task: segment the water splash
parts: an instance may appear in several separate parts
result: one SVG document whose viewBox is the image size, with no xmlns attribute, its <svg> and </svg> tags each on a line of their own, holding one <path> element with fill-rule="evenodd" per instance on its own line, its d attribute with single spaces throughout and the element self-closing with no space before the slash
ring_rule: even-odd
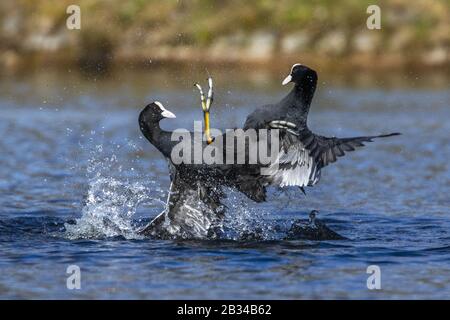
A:
<svg viewBox="0 0 450 320">
<path fill-rule="evenodd" d="M 129 154 L 136 150 L 137 146 L 128 140 L 124 143 L 110 142 L 93 145 L 96 133 L 92 132 L 87 144 L 80 144 L 81 150 L 88 154 L 86 161 L 80 162 L 86 164 L 85 173 L 88 183 L 88 190 L 83 202 L 80 218 L 75 219 L 75 223 L 65 223 L 65 232 L 64 236 L 70 239 L 92 239 L 112 237 L 123 237 L 127 239 L 142 238 L 135 232 L 138 227 L 134 219 L 138 206 L 144 202 L 157 203 L 164 203 L 160 199 L 163 194 L 162 190 L 151 180 L 142 181 L 134 172 L 134 168 L 137 159 L 127 158 L 125 162 L 115 154 L 115 150 L 124 149 L 122 153 Z"/>
<path fill-rule="evenodd" d="M 139 204 L 148 199 L 148 189 L 140 183 L 130 183 L 127 181 L 122 181 L 112 178 L 99 178 L 91 181 L 82 214 L 81 218 L 77 219 L 74 224 L 65 223 L 66 235 L 69 239 L 90 238 L 98 238 L 122 236 L 128 239 L 140 238 L 135 231 L 136 227 L 133 222 L 133 217 Z"/>
<path fill-rule="evenodd" d="M 224 203 L 227 207 L 227 210 L 224 221 L 222 223 L 222 228 L 224 232 L 222 238 L 230 240 L 273 240 L 276 236 L 274 232 L 272 223 L 268 217 L 270 213 L 262 208 L 261 206 L 256 206 L 243 196 L 237 192 L 232 190 L 227 191 L 228 196 Z"/>
<path fill-rule="evenodd" d="M 134 171 L 135 166 L 139 167 L 138 155 L 133 152 L 141 151 L 139 146 L 130 140 L 118 142 L 106 141 L 102 132 L 91 131 L 85 143 L 79 142 L 80 148 L 87 156 L 84 160 L 76 162 L 77 170 L 84 170 L 88 183 L 88 190 L 81 210 L 82 214 L 74 223 L 66 223 L 64 236 L 70 239 L 93 239 L 115 237 L 123 237 L 127 239 L 143 238 L 135 231 L 142 228 L 134 219 L 138 206 L 145 202 L 157 204 L 163 210 L 168 191 L 160 188 L 159 184 L 146 178 L 144 182 L 141 175 L 136 175 Z M 217 238 L 229 240 L 276 240 L 284 238 L 279 232 L 279 222 L 271 219 L 271 210 L 264 210 L 265 206 L 260 204 L 256 205 L 241 194 L 227 188 L 228 197 L 223 201 L 227 208 L 225 217 L 218 227 Z M 290 201 L 283 201 L 284 205 Z M 125 159 L 122 155 L 128 155 Z M 94 143 L 99 141 L 103 143 Z"/>
</svg>

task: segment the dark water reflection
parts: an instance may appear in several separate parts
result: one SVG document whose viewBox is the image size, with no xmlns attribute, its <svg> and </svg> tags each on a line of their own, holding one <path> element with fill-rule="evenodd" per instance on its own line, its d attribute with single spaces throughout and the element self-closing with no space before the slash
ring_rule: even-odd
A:
<svg viewBox="0 0 450 320">
<path fill-rule="evenodd" d="M 450 176 L 448 160 L 450 155 L 450 93 L 446 76 L 413 74 L 369 77 L 341 75 L 323 76 L 311 111 L 310 126 L 314 131 L 327 135 L 345 136 L 400 131 L 403 136 L 373 143 L 324 170 L 321 184 L 307 191 L 307 198 L 293 190 L 284 193 L 271 189 L 269 202 L 257 205 L 232 192 L 227 200 L 231 212 L 227 223 L 239 233 L 263 225 L 268 241 L 258 242 L 152 241 L 136 238 L 131 230 L 162 210 L 168 187 L 167 169 L 164 160 L 141 136 L 137 125 L 137 114 L 146 103 L 157 98 L 178 116 L 162 123 L 167 130 L 182 127 L 192 129 L 192 121 L 202 119 L 197 94 L 191 84 L 204 78 L 204 70 L 195 69 L 170 68 L 115 72 L 109 78 L 82 77 L 75 72 L 43 72 L 2 78 L 0 86 L 0 298 L 374 298 L 448 298 L 450 293 Z M 223 129 L 239 126 L 253 107 L 279 99 L 288 89 L 279 85 L 282 74 L 260 71 L 222 69 L 210 71 L 216 80 L 216 98 L 212 113 L 212 125 Z M 350 240 L 317 242 L 276 240 L 273 227 L 305 216 L 310 209 L 319 209 L 321 218 Z M 79 265 L 82 271 L 82 291 L 66 290 L 66 267 L 71 264 Z M 382 271 L 382 291 L 369 291 L 366 286 L 366 267 L 372 264 L 379 265 Z M 82 218 L 80 224 L 66 233 L 67 222 Z"/>
</svg>

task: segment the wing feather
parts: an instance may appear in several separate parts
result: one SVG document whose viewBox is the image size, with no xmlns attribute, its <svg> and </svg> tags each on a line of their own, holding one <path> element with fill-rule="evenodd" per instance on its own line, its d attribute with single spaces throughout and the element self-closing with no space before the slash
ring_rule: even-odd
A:
<svg viewBox="0 0 450 320">
<path fill-rule="evenodd" d="M 399 133 L 395 133 L 372 136 L 366 136 L 347 138 L 326 137 L 313 134 L 310 130 L 305 130 L 299 138 L 305 144 L 305 148 L 309 150 L 311 156 L 317 163 L 319 169 L 324 167 L 338 160 L 336 158 L 344 156 L 348 152 L 356 150 L 356 149 L 365 146 L 365 142 L 371 142 L 376 138 L 384 138 L 399 135 Z"/>
</svg>

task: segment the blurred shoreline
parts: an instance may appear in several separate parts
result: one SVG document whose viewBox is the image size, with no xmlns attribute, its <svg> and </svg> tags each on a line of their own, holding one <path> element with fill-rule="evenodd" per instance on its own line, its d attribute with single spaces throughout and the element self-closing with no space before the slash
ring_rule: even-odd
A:
<svg viewBox="0 0 450 320">
<path fill-rule="evenodd" d="M 44 66 L 61 67 L 78 67 L 96 72 L 103 72 L 113 66 L 131 65 L 141 67 L 165 63 L 235 66 L 249 66 L 253 68 L 280 69 L 297 62 L 333 70 L 433 70 L 450 69 L 450 11 L 448 2 L 437 0 L 424 0 L 413 2 L 402 0 L 387 0 L 379 3 L 382 15 L 382 30 L 369 30 L 366 26 L 368 1 L 333 1 L 325 0 L 320 2 L 278 1 L 265 1 L 244 3 L 232 0 L 222 1 L 195 0 L 163 1 L 106 1 L 78 0 L 81 11 L 81 30 L 69 30 L 66 26 L 66 8 L 73 2 L 64 0 L 58 1 L 47 0 L 33 1 L 22 0 L 15 2 L 1 2 L 0 7 L 0 67 L 7 72 Z"/>
<path fill-rule="evenodd" d="M 40 67 L 63 68 L 69 67 L 89 71 L 102 73 L 110 68 L 119 67 L 126 65 L 130 67 L 145 68 L 167 64 L 182 65 L 190 64 L 210 67 L 215 65 L 223 67 L 233 67 L 238 68 L 246 65 L 252 68 L 275 70 L 284 70 L 286 66 L 298 63 L 324 68 L 334 71 L 374 71 L 378 72 L 385 71 L 389 72 L 396 71 L 450 71 L 450 60 L 437 64 L 429 64 L 416 57 L 389 55 L 372 55 L 368 54 L 360 55 L 349 55 L 338 58 L 324 55 L 305 53 L 272 56 L 262 59 L 249 56 L 244 54 L 234 57 L 211 55 L 208 49 L 200 49 L 193 47 L 156 48 L 150 52 L 136 52 L 130 53 L 116 52 L 100 58 L 81 59 L 71 54 L 60 52 L 43 53 L 39 52 L 23 54 L 19 54 L 10 51 L 4 52 L 0 55 L 0 66 L 4 71 L 13 72 L 23 70 L 32 70 Z M 166 53 L 172 50 L 174 53 Z"/>
</svg>

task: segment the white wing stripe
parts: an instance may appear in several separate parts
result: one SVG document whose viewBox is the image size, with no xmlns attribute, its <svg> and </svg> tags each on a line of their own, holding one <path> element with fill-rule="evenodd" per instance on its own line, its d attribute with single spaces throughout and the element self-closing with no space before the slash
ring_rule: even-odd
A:
<svg viewBox="0 0 450 320">
<path fill-rule="evenodd" d="M 272 184 L 277 184 L 282 187 L 287 186 L 298 186 L 303 187 L 317 183 L 320 177 L 320 171 L 317 170 L 317 166 L 314 162 L 314 159 L 310 156 L 308 151 L 305 149 L 301 143 L 297 143 L 290 146 L 286 154 L 283 150 L 281 150 L 274 164 L 269 167 L 269 175 L 271 176 Z"/>
</svg>

